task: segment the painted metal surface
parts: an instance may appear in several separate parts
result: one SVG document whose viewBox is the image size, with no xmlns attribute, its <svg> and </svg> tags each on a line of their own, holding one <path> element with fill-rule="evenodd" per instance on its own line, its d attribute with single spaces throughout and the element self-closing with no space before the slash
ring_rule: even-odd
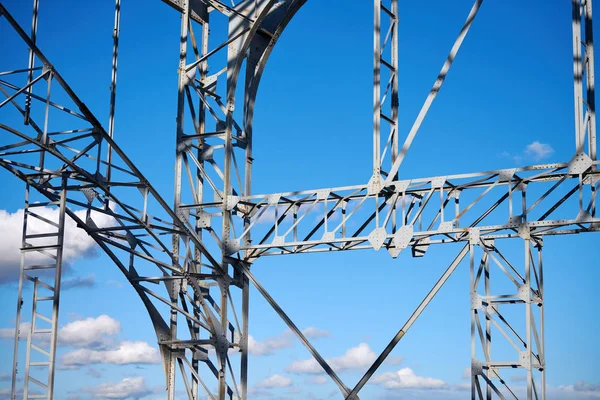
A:
<svg viewBox="0 0 600 400">
<path fill-rule="evenodd" d="M 592 1 L 573 0 L 573 34 L 576 155 L 563 163 L 399 181 L 397 172 L 483 2 L 476 0 L 433 87 L 402 146 L 398 129 L 398 0 L 374 0 L 373 99 L 373 169 L 370 181 L 355 186 L 252 195 L 252 121 L 258 87 L 271 51 L 304 0 L 245 0 L 229 4 L 216 0 L 164 0 L 181 15 L 173 207 L 169 206 L 120 148 L 113 137 L 120 5 L 116 0 L 111 97 L 108 133 L 35 44 L 38 5 L 35 1 L 32 38 L 26 34 L 0 3 L 0 23 L 8 22 L 31 55 L 26 69 L 0 72 L 0 108 L 9 107 L 27 123 L 23 126 L 9 126 L 0 120 L 0 165 L 55 204 L 60 198 L 61 216 L 69 216 L 99 244 L 138 293 L 153 323 L 164 364 L 166 397 L 174 400 L 176 383 L 182 383 L 189 399 L 243 399 L 247 398 L 249 284 L 253 285 L 300 340 L 347 399 L 358 399 L 358 394 L 468 253 L 471 267 L 472 399 L 518 397 L 503 376 L 504 368 L 524 370 L 527 383 L 526 399 L 545 398 L 545 363 L 543 337 L 543 274 L 541 252 L 544 236 L 592 232 L 600 229 L 595 203 L 600 183 L 596 150 Z M 425 256 L 430 245 L 460 243 L 462 250 L 356 386 L 347 386 L 251 272 L 251 265 L 262 256 L 368 249 L 388 251 L 393 258 L 410 249 L 413 257 Z M 500 309 L 508 306 L 525 308 L 525 332 L 520 332 Z M 523 241 L 525 253 L 516 260 L 501 250 L 507 239 Z M 70 128 L 52 132 L 48 109 L 58 110 Z M 506 355 L 491 351 L 493 329 L 495 342 L 505 339 L 517 353 Z M 496 292 L 495 282 L 502 277 L 514 285 L 514 291 Z M 237 365 L 229 354 L 240 351 Z M 13 388 L 17 386 L 17 350 Z M 58 311 L 58 289 L 54 309 Z M 62 98 L 60 105 L 50 98 Z M 55 353 L 55 340 L 49 354 Z"/>
</svg>

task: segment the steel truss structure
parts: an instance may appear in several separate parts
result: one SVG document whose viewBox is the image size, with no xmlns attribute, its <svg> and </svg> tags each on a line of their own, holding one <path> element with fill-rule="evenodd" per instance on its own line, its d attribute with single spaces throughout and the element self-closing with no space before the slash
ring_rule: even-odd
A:
<svg viewBox="0 0 600 400">
<path fill-rule="evenodd" d="M 576 152 L 569 162 L 468 174 L 398 180 L 398 171 L 483 2 L 476 0 L 421 110 L 400 148 L 398 125 L 398 0 L 374 0 L 374 37 L 373 174 L 368 183 L 355 186 L 259 195 L 252 194 L 252 123 L 257 91 L 267 60 L 280 35 L 305 0 L 245 0 L 231 6 L 217 0 L 163 0 L 181 14 L 174 203 L 171 208 L 113 139 L 120 5 L 116 2 L 110 119 L 108 133 L 36 45 L 38 4 L 35 0 L 31 36 L 26 33 L 0 3 L 0 23 L 8 23 L 14 33 L 10 43 L 19 43 L 30 53 L 27 67 L 0 71 L 0 139 L 0 165 L 27 184 L 17 325 L 28 332 L 16 332 L 12 399 L 18 394 L 19 358 L 25 345 L 23 398 L 52 399 L 63 238 L 67 216 L 94 239 L 138 293 L 154 325 L 166 373 L 166 398 L 174 400 L 176 382 L 183 385 L 189 399 L 247 399 L 248 390 L 248 335 L 249 285 L 253 284 L 333 380 L 345 399 L 354 399 L 461 262 L 468 256 L 471 272 L 472 398 L 545 398 L 544 313 L 542 248 L 544 236 L 584 233 L 600 229 L 596 206 L 600 178 L 596 149 L 592 0 L 572 0 Z M 368 249 L 386 250 L 394 257 L 407 248 L 416 257 L 423 257 L 431 246 L 452 243 L 462 246 L 458 255 L 356 386 L 348 387 L 252 274 L 251 265 L 261 256 Z M 526 393 L 522 393 L 503 378 L 506 367 L 525 373 Z M 24 325 L 26 313 L 22 312 L 28 281 L 34 284 L 30 325 Z M 34 217 L 46 223 L 48 230 L 31 232 L 26 221 Z M 35 212 L 41 206 L 57 208 L 56 221 Z M 515 241 L 523 244 L 524 253 L 513 259 Z M 45 199 L 41 202 L 31 201 L 34 193 Z"/>
</svg>

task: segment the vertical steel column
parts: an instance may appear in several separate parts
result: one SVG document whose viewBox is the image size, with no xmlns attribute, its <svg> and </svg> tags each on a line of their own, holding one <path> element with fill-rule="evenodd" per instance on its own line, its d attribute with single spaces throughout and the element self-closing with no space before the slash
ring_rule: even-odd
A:
<svg viewBox="0 0 600 400">
<path fill-rule="evenodd" d="M 239 278 L 242 292 L 241 305 L 242 317 L 240 337 L 240 351 L 241 355 L 240 366 L 240 383 L 242 400 L 247 400 L 248 378 L 248 346 L 249 324 L 249 316 L 250 282 L 246 275 L 240 274 Z M 245 163 L 243 196 L 250 196 L 252 192 L 252 176 L 253 154 L 253 139 L 252 126 L 246 121 L 243 122 L 246 129 L 246 140 Z M 250 218 L 246 217 L 243 222 L 244 229 L 249 231 L 251 223 Z M 243 257 L 246 261 L 249 257 L 249 251 L 243 251 Z M 245 106 L 254 108 L 254 98 Z M 251 238 L 249 233 L 245 240 L 250 244 Z M 252 268 L 249 264 L 248 268 Z"/>
<path fill-rule="evenodd" d="M 209 51 L 209 17 L 207 14 L 206 19 L 202 26 L 200 55 L 204 58 Z M 197 134 L 202 135 L 206 132 L 206 108 L 203 101 L 198 99 L 198 117 Z M 197 198 L 201 203 L 204 196 L 204 180 L 201 169 L 196 167 L 196 178 Z M 208 73 L 208 62 L 205 61 L 199 64 L 200 74 L 200 82 L 204 86 Z M 197 157 L 202 167 L 204 167 L 204 162 L 202 154 L 205 148 L 205 143 L 204 139 L 201 135 L 198 140 L 199 146 L 197 153 Z M 196 272 L 200 273 L 202 262 L 202 255 L 199 249 L 195 247 L 195 260 Z M 197 400 L 198 396 L 198 380 L 192 371 L 192 392 L 193 400 Z M 199 238 L 202 239 L 203 231 L 200 227 L 200 219 L 196 217 L 196 232 Z M 196 359 L 192 359 L 192 368 L 197 374 L 199 370 L 199 361 Z M 200 306 L 200 302 L 196 293 L 194 293 L 194 298 L 197 310 Z M 196 326 L 195 332 L 199 340 L 200 332 L 199 326 Z M 199 313 L 195 310 L 195 317 L 200 318 Z M 192 30 L 192 38 L 195 42 L 195 38 Z"/>
<path fill-rule="evenodd" d="M 392 128 L 394 131 L 392 134 L 392 155 L 391 162 L 394 163 L 398 155 L 399 144 L 398 139 L 398 111 L 399 105 L 398 80 L 399 61 L 398 57 L 399 52 L 398 35 L 399 15 L 398 0 L 391 0 L 391 6 L 392 16 L 389 17 L 392 19 L 392 44 L 391 55 L 393 80 L 392 81 L 392 95 L 391 114 L 393 122 Z M 397 174 L 392 179 L 397 180 Z"/>
<path fill-rule="evenodd" d="M 586 75 L 586 101 L 588 109 L 589 120 L 588 121 L 588 137 L 589 155 L 592 160 L 597 160 L 597 154 L 596 120 L 595 109 L 595 81 L 593 31 L 592 6 L 592 0 L 586 0 L 584 10 L 585 20 L 585 43 L 586 61 L 585 65 Z"/>
<path fill-rule="evenodd" d="M 390 153 L 389 157 L 392 164 L 398 155 L 398 22 L 398 0 L 374 0 L 374 40 L 373 63 L 373 169 L 371 191 L 376 191 L 381 187 L 380 174 L 388 175 L 384 166 L 386 154 Z M 390 128 L 382 143 L 382 122 Z M 382 37 L 382 27 L 385 31 Z M 382 66 L 385 68 L 382 75 Z"/>
<path fill-rule="evenodd" d="M 187 81 L 186 69 L 188 33 L 190 5 L 188 0 L 182 0 L 181 4 L 183 9 L 181 17 L 179 66 L 178 73 L 178 89 L 176 126 L 176 153 L 174 187 L 174 209 L 178 216 L 181 204 L 181 182 L 182 176 L 183 150 L 181 147 L 184 131 L 185 99 L 185 89 Z M 167 400 L 175 400 L 175 370 L 177 358 L 175 353 L 170 349 L 166 350 L 169 355 L 166 367 L 167 385 Z M 180 244 L 181 238 L 180 234 L 174 233 L 172 239 L 173 264 L 179 264 Z M 170 341 L 175 341 L 177 338 L 177 312 L 175 308 L 171 308 L 170 317 Z M 177 304 L 179 293 L 179 285 L 174 281 L 166 286 L 169 288 L 169 295 L 173 303 Z"/>
<path fill-rule="evenodd" d="M 21 310 L 23 303 L 24 282 L 29 281 L 33 283 L 31 307 L 32 311 L 29 323 L 25 359 L 25 372 L 23 378 L 23 399 L 38 398 L 53 399 L 55 367 L 60 296 L 66 203 L 66 190 L 67 178 L 63 177 L 62 188 L 53 202 L 31 202 L 29 185 L 26 186 L 21 257 L 21 269 L 18 294 L 11 398 L 15 399 L 17 395 L 18 354 L 21 325 L 25 329 L 26 322 L 22 323 Z M 58 219 L 55 221 L 42 215 L 35 209 L 49 206 L 58 207 Z M 35 389 L 43 393 L 30 395 L 30 384 L 35 384 Z M 31 226 L 34 221 L 39 222 L 36 227 Z M 50 310 L 43 305 L 51 303 Z"/>
<path fill-rule="evenodd" d="M 398 131 L 399 127 L 398 122 L 399 114 L 398 110 L 399 106 L 398 90 L 399 78 L 399 56 L 398 33 L 399 17 L 398 0 L 391 0 L 391 6 L 390 10 L 393 15 L 390 15 L 391 25 L 391 66 L 390 70 L 391 76 L 391 113 L 392 125 L 390 130 L 391 140 L 391 165 L 393 165 L 398 156 L 399 144 Z M 393 207 L 392 220 L 392 231 L 395 233 L 397 229 L 397 224 L 398 204 L 395 203 Z M 395 173 L 393 177 L 394 180 L 397 180 L 399 174 Z"/>
<path fill-rule="evenodd" d="M 64 240 L 64 229 L 67 193 L 67 178 L 63 175 L 62 188 L 59 201 L 59 212 L 57 245 L 56 265 L 55 272 L 53 297 L 52 302 L 51 334 L 50 355 L 50 362 L 48 374 L 48 399 L 53 399 L 54 385 L 55 364 L 56 348 L 57 344 L 58 320 L 60 296 L 60 291 L 62 271 L 62 260 Z M 31 335 L 34 334 L 32 329 Z"/>
<path fill-rule="evenodd" d="M 18 361 L 20 329 L 21 311 L 23 303 L 23 297 L 22 295 L 24 279 L 24 261 L 25 263 L 24 252 L 21 253 L 20 268 L 20 275 L 18 289 L 17 306 L 15 324 L 14 349 L 13 356 L 13 369 L 12 376 L 11 395 L 10 399 L 14 400 L 16 395 L 17 385 L 16 387 L 18 372 Z M 29 203 L 29 195 L 30 189 L 29 185 L 26 185 L 25 192 L 25 205 L 23 216 L 22 247 L 24 247 L 28 221 L 27 216 L 28 212 L 25 212 Z"/>
<path fill-rule="evenodd" d="M 385 184 L 390 183 L 397 172 L 421 125 L 433 102 L 437 96 L 453 62 L 482 4 L 483 0 L 475 0 L 470 12 L 446 60 L 443 65 L 441 70 L 434 84 L 410 130 L 399 153 L 388 172 Z"/>
<path fill-rule="evenodd" d="M 592 0 L 572 0 L 572 23 L 573 45 L 574 91 L 574 105 L 576 142 L 576 154 L 586 153 L 594 161 L 597 157 L 597 147 L 595 105 L 594 47 L 593 40 Z"/>
<path fill-rule="evenodd" d="M 114 136 L 114 120 L 116 96 L 117 71 L 118 61 L 118 51 L 120 28 L 120 0 L 116 0 L 115 5 L 115 15 L 113 33 L 113 44 L 112 63 L 111 76 L 109 116 L 108 133 L 112 139 Z M 111 178 L 112 149 L 110 144 L 107 144 L 107 157 L 106 176 L 106 180 L 110 182 Z"/>
<path fill-rule="evenodd" d="M 485 335 L 484 344 L 486 348 L 486 354 L 489 362 L 492 358 L 492 342 L 491 321 L 488 317 L 485 320 Z M 485 280 L 484 278 L 485 294 L 486 298 L 489 298 L 491 296 L 490 287 L 490 272 L 489 259 L 485 253 L 482 260 L 484 271 Z M 486 400 L 492 400 L 492 389 L 489 383 L 486 387 Z M 489 379 L 489 373 L 487 374 Z"/>
<path fill-rule="evenodd" d="M 473 400 L 477 399 L 477 394 L 481 394 L 481 388 L 477 392 L 476 389 L 479 383 L 476 377 L 477 368 L 476 367 L 476 344 L 475 331 L 477 312 L 474 304 L 473 303 L 476 293 L 475 274 L 475 247 L 479 241 L 478 235 L 473 235 L 473 232 L 479 232 L 477 231 L 471 231 L 469 239 L 469 252 L 470 274 L 471 319 L 470 317 L 471 325 L 471 331 L 470 329 L 471 337 L 471 399 Z"/>
<path fill-rule="evenodd" d="M 33 4 L 32 21 L 31 35 L 31 39 L 34 44 L 36 43 L 37 29 L 38 20 L 39 0 L 34 0 Z M 27 125 L 29 124 L 29 120 L 31 103 L 31 98 L 30 94 L 32 90 L 30 86 L 26 91 L 27 94 L 25 102 L 24 124 Z M 33 78 L 33 69 L 35 66 L 35 55 L 32 49 L 29 49 L 28 78 L 28 84 L 30 84 Z"/>
<path fill-rule="evenodd" d="M 576 153 L 579 154 L 583 153 L 584 146 L 582 129 L 583 115 L 583 68 L 581 42 L 581 0 L 572 0 L 572 9 L 573 57 L 574 79 L 574 102 L 576 145 Z"/>
<path fill-rule="evenodd" d="M 523 268 L 516 268 L 498 249 L 493 240 L 472 236 L 470 241 L 471 317 L 471 355 L 472 359 L 471 372 L 472 382 L 471 399 L 514 398 L 545 399 L 544 320 L 542 246 L 541 239 L 529 235 L 529 230 L 521 227 L 520 232 L 524 245 L 524 261 Z M 501 370 L 510 373 L 524 372 L 526 384 L 525 394 L 510 386 Z M 518 323 L 513 314 L 515 307 L 525 307 L 525 324 Z M 492 337 L 499 341 L 506 340 L 507 346 L 499 346 L 492 356 Z M 479 266 L 475 265 L 475 252 L 481 253 Z M 513 348 L 515 352 L 506 351 L 506 347 Z M 532 255 L 535 251 L 539 252 L 537 258 Z"/>
<path fill-rule="evenodd" d="M 381 78 L 381 63 L 380 59 L 381 55 L 381 45 L 380 40 L 381 32 L 381 0 L 374 0 L 374 39 L 373 62 L 373 171 L 372 178 L 374 183 L 380 179 L 380 163 L 380 138 L 381 106 L 380 92 Z"/>
</svg>

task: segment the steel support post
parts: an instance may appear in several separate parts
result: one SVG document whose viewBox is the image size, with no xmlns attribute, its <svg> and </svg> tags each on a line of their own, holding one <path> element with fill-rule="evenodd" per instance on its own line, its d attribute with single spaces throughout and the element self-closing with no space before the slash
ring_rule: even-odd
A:
<svg viewBox="0 0 600 400">
<path fill-rule="evenodd" d="M 183 347 L 181 338 L 184 333 L 173 328 L 171 340 L 179 343 L 176 353 L 171 350 L 171 363 L 184 359 L 191 354 L 191 362 L 185 362 L 191 373 L 191 385 L 185 384 L 191 399 L 198 398 L 199 385 L 203 386 L 209 397 L 219 399 L 234 396 L 246 398 L 247 389 L 248 281 L 241 275 L 235 275 L 229 265 L 229 256 L 236 251 L 235 247 L 230 204 L 240 195 L 249 194 L 251 179 L 251 133 L 241 130 L 234 117 L 235 89 L 239 59 L 244 59 L 245 52 L 236 50 L 246 38 L 238 33 L 243 32 L 248 20 L 257 16 L 258 10 L 244 9 L 245 17 L 227 12 L 230 31 L 226 43 L 209 50 L 209 15 L 202 4 L 183 1 L 180 42 L 175 181 L 175 211 L 179 219 L 193 224 L 198 239 L 205 240 L 214 254 L 220 254 L 219 266 L 203 271 L 202 254 L 189 239 L 178 234 L 173 235 L 173 262 L 181 264 L 185 278 L 179 286 L 172 285 L 174 303 L 180 301 L 193 309 L 197 318 L 206 320 L 209 325 L 202 328 L 192 321 L 187 320 L 191 344 Z M 228 67 L 211 76 L 207 74 L 210 57 L 222 50 L 227 52 Z M 211 393 L 201 379 L 203 363 L 217 381 L 215 394 Z M 227 77 L 225 105 L 221 101 L 222 96 L 216 94 L 216 81 L 223 71 Z M 234 359 L 240 368 L 232 366 L 231 351 L 242 353 Z M 236 150 L 246 158 L 239 166 L 236 160 Z M 233 288 L 241 289 L 239 298 L 230 294 Z M 174 392 L 174 376 L 172 372 L 169 393 Z M 241 325 L 236 309 L 241 300 Z M 201 16 L 200 29 L 193 29 L 199 25 L 193 15 Z M 193 293 L 193 302 L 186 298 L 188 289 Z M 176 326 L 176 313 L 171 326 Z M 231 185 L 234 179 L 240 185 Z M 220 223 L 220 233 L 215 224 Z"/>
<path fill-rule="evenodd" d="M 174 186 L 174 210 L 178 213 L 181 203 L 182 169 L 183 159 L 182 152 L 180 148 L 180 144 L 182 140 L 184 127 L 185 103 L 185 88 L 187 80 L 185 69 L 187 57 L 188 32 L 190 7 L 189 0 L 184 0 L 181 2 L 183 10 L 181 17 L 181 27 L 179 45 L 180 49 L 179 54 L 178 83 L 177 111 L 176 122 L 176 153 Z M 167 400 L 175 400 L 175 377 L 177 358 L 177 352 L 173 348 L 163 351 L 167 380 Z M 171 302 L 175 304 L 179 303 L 179 294 L 182 281 L 171 281 L 167 286 Z M 177 322 L 178 316 L 175 308 L 171 308 L 170 321 L 170 336 L 169 341 L 174 342 L 178 340 L 177 331 Z M 172 245 L 173 263 L 177 265 L 179 262 L 181 235 L 175 232 L 172 239 Z"/>
<path fill-rule="evenodd" d="M 412 143 L 433 102 L 437 96 L 444 82 L 452 64 L 481 6 L 483 0 L 475 0 L 475 1 L 465 22 L 457 37 L 457 38 L 435 82 L 409 132 L 398 155 L 392 164 L 384 183 L 388 184 L 392 182 Z"/>
<path fill-rule="evenodd" d="M 61 279 L 66 201 L 66 177 L 63 177 L 63 188 L 57 192 L 54 201 L 32 201 L 34 193 L 30 192 L 30 186 L 26 185 L 21 255 L 21 266 L 18 290 L 14 351 L 13 371 L 11 393 L 11 399 L 16 399 L 19 395 L 17 388 L 20 340 L 26 340 L 23 381 L 23 399 L 36 398 L 53 399 L 54 391 L 55 358 L 56 352 Z M 24 303 L 31 306 L 31 316 L 28 320 L 21 312 Z M 31 292 L 31 302 L 24 302 L 24 291 Z M 43 211 L 47 207 L 57 212 L 49 215 Z"/>
<path fill-rule="evenodd" d="M 110 96 L 109 111 L 108 134 L 110 138 L 114 138 L 114 119 L 115 115 L 116 93 L 118 58 L 118 53 L 120 29 L 121 0 L 115 0 L 115 13 L 113 33 L 113 47 L 112 60 L 111 77 Z M 105 177 L 107 181 L 111 180 L 112 148 L 107 143 L 107 161 Z"/>
<path fill-rule="evenodd" d="M 398 181 L 398 170 L 444 80 L 483 0 L 476 0 L 401 149 L 398 145 L 398 0 L 374 0 L 373 176 L 367 185 L 252 196 L 252 118 L 257 90 L 267 59 L 281 32 L 305 0 L 246 0 L 230 6 L 221 1 L 163 0 L 182 13 L 179 67 L 174 208 L 168 205 L 113 140 L 120 0 L 116 0 L 110 118 L 108 134 L 35 45 L 38 4 L 35 0 L 31 39 L 0 3 L 0 17 L 5 17 L 29 48 L 29 69 L 1 72 L 16 83 L 0 80 L 1 107 L 10 106 L 25 119 L 25 131 L 0 123 L 1 136 L 0 165 L 50 200 L 40 205 L 58 207 L 58 224 L 30 210 L 35 207 L 27 196 L 23 237 L 24 258 L 40 254 L 53 260 L 42 269 L 54 269 L 55 283 L 49 284 L 37 264 L 22 261 L 17 323 L 21 322 L 23 283 L 33 282 L 33 307 L 25 360 L 25 397 L 31 382 L 52 393 L 64 217 L 67 213 L 111 258 L 140 296 L 154 324 L 167 374 L 167 399 L 175 399 L 175 382 L 182 382 L 189 399 L 199 400 L 201 388 L 209 399 L 247 398 L 249 282 L 253 284 L 348 398 L 354 398 L 428 304 L 468 251 L 471 262 L 472 398 L 545 398 L 545 383 L 542 236 L 598 231 L 595 200 L 600 184 L 596 150 L 592 0 L 572 0 L 576 145 L 577 155 L 569 162 L 476 173 Z M 410 246 L 415 256 L 422 256 L 430 245 L 469 242 L 355 388 L 350 390 L 250 272 L 251 262 L 265 255 L 384 248 L 394 257 Z M 50 106 L 75 120 L 71 129 L 58 132 L 47 131 Z M 518 233 L 525 245 L 524 263 L 510 261 L 506 254 Z M 50 84 L 54 80 L 70 105 L 66 107 L 50 101 Z M 524 388 L 511 386 L 505 378 L 507 371 L 522 372 Z M 39 218 L 54 228 L 41 232 L 29 232 L 28 221 Z M 209 10 L 215 25 L 228 28 L 214 33 L 209 48 Z M 43 334 L 50 334 L 50 350 L 44 350 L 36 341 Z M 33 101 L 46 105 L 38 126 Z M 13 387 L 15 391 L 19 344 L 17 327 Z M 46 98 L 31 90 L 33 85 L 41 86 L 48 81 Z M 239 350 L 239 378 L 229 356 Z M 521 214 L 513 214 L 513 197 L 521 197 Z M 102 227 L 94 222 L 92 213 L 112 222 Z M 48 367 L 47 384 L 33 371 Z M 267 224 L 257 223 L 270 210 L 276 217 Z M 167 295 L 143 285 L 162 283 Z M 347 232 L 347 221 L 359 219 L 355 232 Z M 236 88 L 242 79 L 244 98 L 236 100 Z M 14 77 L 25 70 L 28 74 L 25 86 Z M 343 214 L 339 225 L 331 230 L 334 213 Z M 194 23 L 201 26 L 200 47 L 194 35 Z M 37 352 L 49 356 L 49 362 L 31 358 Z M 317 220 L 306 215 L 318 209 L 323 211 Z M 241 325 L 235 306 L 241 301 Z M 106 178 L 99 171 L 106 158 Z M 460 194 L 473 202 L 459 203 Z M 396 208 L 402 213 L 397 227 Z M 33 67 L 37 58 L 45 67 Z M 73 210 L 85 210 L 85 219 Z M 168 309 L 162 316 L 156 305 Z M 52 310 L 43 310 L 52 299 Z M 454 214 L 446 205 L 455 203 Z M 25 96 L 24 107 L 17 101 Z"/>
<path fill-rule="evenodd" d="M 31 35 L 31 39 L 34 44 L 36 41 L 39 10 L 39 0 L 34 0 L 33 5 L 32 20 Z M 24 122 L 25 126 L 29 124 L 29 120 L 31 103 L 31 90 L 30 86 L 27 90 L 27 94 L 25 102 Z M 29 52 L 28 73 L 28 83 L 31 83 L 33 76 L 33 69 L 35 66 L 35 56 L 34 52 L 30 48 Z"/>
<path fill-rule="evenodd" d="M 373 183 L 377 188 L 380 179 L 381 167 L 380 155 L 381 117 L 381 101 L 380 97 L 381 87 L 381 45 L 380 41 L 381 33 L 381 0 L 374 0 L 374 22 L 373 26 L 374 32 L 373 69 L 373 176 L 372 174 Z"/>
<path fill-rule="evenodd" d="M 510 260 L 496 246 L 515 244 L 480 237 L 477 229 L 472 232 L 470 238 L 471 324 L 471 376 L 472 382 L 471 399 L 513 398 L 518 399 L 545 399 L 544 313 L 543 273 L 542 254 L 542 240 L 530 235 L 528 229 L 521 229 L 520 233 L 524 247 L 524 261 Z M 525 383 L 525 387 L 513 386 L 516 381 Z"/>
<path fill-rule="evenodd" d="M 373 171 L 370 183 L 370 190 L 375 193 L 382 189 L 382 181 L 381 176 L 387 177 L 386 156 L 392 161 L 387 162 L 390 166 L 396 159 L 398 152 L 398 21 L 398 0 L 374 0 L 374 21 L 373 78 Z M 382 125 L 386 128 L 382 130 Z"/>
<path fill-rule="evenodd" d="M 574 97 L 576 157 L 590 157 L 594 162 L 597 158 L 596 116 L 595 111 L 595 84 L 594 61 L 593 26 L 592 15 L 592 0 L 572 0 L 572 23 L 573 45 L 574 85 Z"/>
<path fill-rule="evenodd" d="M 202 172 L 205 166 L 202 156 L 205 146 L 204 138 L 201 135 L 198 140 L 198 148 L 196 154 L 199 165 L 195 170 L 196 199 L 204 199 L 204 187 L 205 181 Z M 209 50 L 208 46 L 209 34 L 209 19 L 207 14 L 205 21 L 202 24 L 200 43 L 200 56 L 205 57 Z M 193 357 L 191 378 L 192 384 L 192 400 L 197 400 L 199 397 L 199 383 L 196 377 L 199 371 L 199 363 L 198 359 Z M 197 104 L 198 109 L 197 126 L 197 133 L 202 134 L 206 133 L 206 107 L 199 98 Z M 190 266 L 195 273 L 200 273 L 200 267 L 202 264 L 202 254 L 199 249 L 195 246 L 194 263 Z M 208 75 L 208 64 L 206 61 L 199 64 L 199 77 L 201 84 L 204 84 Z M 198 238 L 202 240 L 203 236 L 202 221 L 200 216 L 196 216 L 195 221 L 195 228 Z M 194 293 L 194 302 L 195 306 L 194 311 L 196 318 L 201 318 L 198 310 L 201 304 L 198 298 L 198 294 Z M 198 48 L 191 22 L 190 21 L 191 38 L 194 51 L 197 57 Z M 194 334 L 200 339 L 201 328 L 196 324 L 194 324 Z"/>
</svg>

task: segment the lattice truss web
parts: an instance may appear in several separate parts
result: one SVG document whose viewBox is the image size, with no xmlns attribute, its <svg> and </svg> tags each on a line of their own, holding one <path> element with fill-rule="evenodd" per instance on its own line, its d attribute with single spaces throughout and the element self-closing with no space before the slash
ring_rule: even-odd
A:
<svg viewBox="0 0 600 400">
<path fill-rule="evenodd" d="M 0 164 L 46 198 L 42 203 L 33 204 L 40 198 L 29 198 L 28 218 L 40 218 L 32 207 L 58 205 L 64 196 L 66 200 L 65 213 L 92 237 L 113 261 L 137 291 L 152 319 L 167 368 L 193 368 L 195 374 L 199 361 L 205 374 L 214 375 L 225 374 L 230 367 L 226 357 L 217 359 L 214 347 L 237 347 L 239 338 L 236 318 L 232 314 L 231 322 L 221 326 L 216 315 L 231 303 L 228 285 L 223 286 L 224 292 L 214 295 L 211 287 L 217 285 L 215 273 L 220 273 L 221 265 L 207 251 L 189 221 L 179 218 L 113 141 L 91 113 L 8 13 L 2 8 L 4 24 L 9 23 L 14 29 L 9 40 L 25 55 L 28 48 L 34 51 L 37 66 L 28 69 L 8 67 L 2 74 L 0 91 L 5 95 L 0 105 L 2 138 Z M 34 237 L 25 232 L 23 246 L 35 251 L 34 257 L 24 256 L 24 283 L 35 281 L 52 293 L 57 293 L 60 287 L 43 273 L 44 266 L 57 258 L 53 245 L 47 241 L 49 231 Z M 31 382 L 37 391 L 43 390 L 50 398 L 52 391 L 52 376 L 41 369 L 52 367 L 55 349 L 42 348 L 38 351 L 28 343 L 25 386 Z M 195 250 L 204 253 L 204 268 L 201 272 L 199 263 L 192 266 L 190 241 L 196 241 Z M 175 323 L 179 319 L 188 332 L 182 339 L 171 333 L 170 319 Z M 42 333 L 32 325 L 32 336 L 55 333 L 50 347 L 55 347 L 56 317 L 47 322 L 55 327 Z M 172 238 L 176 233 L 182 240 L 185 249 L 180 256 L 172 252 Z M 194 340 L 194 355 L 185 359 L 180 342 Z M 50 357 L 50 364 L 37 365 L 39 355 Z M 201 329 L 211 334 L 201 338 L 198 333 Z M 34 348 L 33 354 L 30 362 L 29 347 Z M 5 61 L 19 62 L 17 57 Z M 46 221 L 50 227 L 56 224 L 52 221 Z M 208 284 L 203 281 L 207 278 L 214 282 Z"/>
<path fill-rule="evenodd" d="M 27 184 L 20 295 L 24 285 L 34 284 L 30 330 L 27 343 L 15 342 L 15 369 L 24 376 L 25 393 L 30 386 L 52 398 L 64 216 L 72 219 L 99 244 L 136 290 L 152 319 L 163 358 L 168 399 L 174 399 L 176 383 L 183 386 L 189 398 L 247 398 L 248 295 L 251 281 L 337 385 L 344 398 L 354 399 L 454 270 L 468 256 L 471 268 L 472 358 L 472 398 L 517 398 L 503 377 L 503 368 L 522 369 L 527 381 L 527 398 L 544 398 L 543 307 L 543 275 L 541 251 L 544 236 L 581 233 L 600 229 L 595 203 L 600 180 L 597 168 L 590 1 L 573 0 L 573 39 L 575 83 L 576 155 L 562 163 L 467 174 L 400 180 L 397 173 L 482 3 L 476 0 L 410 132 L 398 132 L 398 0 L 374 0 L 374 96 L 373 173 L 370 182 L 354 186 L 258 195 L 252 195 L 252 122 L 256 92 L 270 52 L 303 0 L 247 0 L 232 6 L 215 0 L 164 1 L 182 14 L 179 68 L 174 207 L 162 198 L 107 132 L 35 45 L 35 35 L 28 36 L 1 5 L 1 24 L 8 24 L 10 37 L 3 41 L 15 56 L 3 59 L 0 69 L 0 165 Z M 260 256 L 364 249 L 385 250 L 394 258 L 404 249 L 416 257 L 424 256 L 431 245 L 458 243 L 462 250 L 366 374 L 353 388 L 347 386 L 251 273 L 250 267 Z M 28 218 L 45 219 L 34 210 L 39 204 L 59 209 L 59 221 L 46 220 L 47 232 L 28 231 Z M 19 298 L 18 320 L 29 318 Z"/>
</svg>

